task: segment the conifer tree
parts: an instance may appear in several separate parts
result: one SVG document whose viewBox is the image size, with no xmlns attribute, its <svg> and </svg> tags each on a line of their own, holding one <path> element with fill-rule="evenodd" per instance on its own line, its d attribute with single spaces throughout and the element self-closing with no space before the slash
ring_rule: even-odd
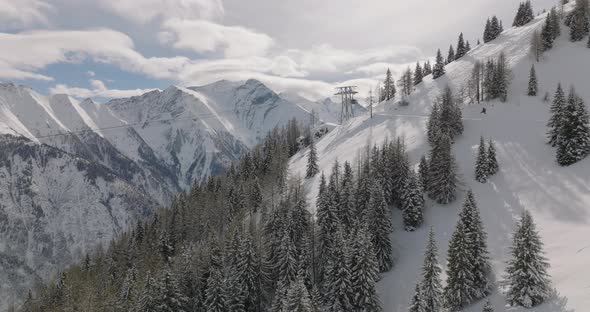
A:
<svg viewBox="0 0 590 312">
<path fill-rule="evenodd" d="M 487 182 L 487 178 L 489 173 L 487 152 L 485 142 L 482 135 L 480 138 L 480 143 L 476 160 L 475 169 L 475 178 L 478 182 L 483 183 Z"/>
<path fill-rule="evenodd" d="M 430 144 L 433 145 L 438 137 L 440 132 L 440 123 L 439 121 L 440 117 L 440 113 L 439 106 L 437 102 L 435 102 L 432 107 L 427 126 L 427 136 Z"/>
<path fill-rule="evenodd" d="M 287 307 L 286 308 L 287 303 L 288 287 L 281 281 L 279 281 L 275 289 L 271 307 L 270 310 L 272 312 L 285 312 Z"/>
<path fill-rule="evenodd" d="M 573 42 L 580 41 L 589 33 L 590 27 L 589 15 L 590 15 L 589 9 L 588 0 L 577 0 L 575 8 L 570 14 L 566 20 L 566 24 L 570 27 L 570 40 Z"/>
<path fill-rule="evenodd" d="M 369 209 L 366 220 L 366 224 L 371 224 L 370 232 L 371 232 L 372 251 L 375 255 L 378 265 L 379 272 L 387 272 L 393 267 L 392 248 L 390 237 L 392 230 L 392 225 L 388 208 L 385 200 L 383 191 L 381 186 L 375 183 L 373 186 L 373 191 L 369 203 Z"/>
<path fill-rule="evenodd" d="M 404 225 L 406 231 L 413 231 L 419 227 L 423 222 L 424 198 L 417 178 L 414 172 L 412 171 L 409 176 L 402 192 L 402 208 Z"/>
<path fill-rule="evenodd" d="M 375 258 L 375 254 L 372 249 L 372 244 L 370 244 L 370 236 L 367 231 L 365 225 L 361 225 L 357 230 L 352 243 L 351 266 L 351 285 L 353 297 L 352 302 L 356 311 L 378 312 L 382 311 L 380 302 L 377 295 L 375 285 L 378 278 L 379 265 Z"/>
<path fill-rule="evenodd" d="M 484 43 L 486 43 L 494 39 L 493 38 L 491 31 L 491 22 L 489 18 L 488 18 L 486 22 L 484 31 L 483 36 Z"/>
<path fill-rule="evenodd" d="M 428 182 L 428 174 L 429 170 L 428 166 L 428 162 L 425 155 L 422 155 L 419 165 L 418 172 L 420 180 L 420 184 L 423 191 L 428 192 L 426 188 L 429 183 Z"/>
<path fill-rule="evenodd" d="M 530 43 L 530 52 L 536 62 L 540 61 L 544 51 L 543 38 L 542 40 L 541 36 L 537 30 L 535 30 L 532 35 Z"/>
<path fill-rule="evenodd" d="M 421 67 L 419 62 L 417 62 L 416 67 L 414 73 L 414 77 L 413 81 L 414 85 L 417 85 L 421 83 L 424 75 L 422 67 Z"/>
<path fill-rule="evenodd" d="M 151 273 L 149 271 L 144 287 L 143 291 L 139 298 L 137 302 L 136 310 L 141 311 L 156 311 L 158 303 L 157 298 L 159 294 L 160 289 L 157 288 L 157 284 L 153 277 L 151 277 Z"/>
<path fill-rule="evenodd" d="M 315 176 L 319 171 L 319 168 L 317 162 L 318 160 L 316 148 L 314 140 L 312 135 L 310 142 L 308 157 L 306 173 L 306 178 L 310 178 Z"/>
<path fill-rule="evenodd" d="M 494 76 L 493 80 L 496 93 L 495 95 L 503 102 L 507 102 L 509 82 L 510 70 L 504 52 L 501 52 L 496 63 L 496 67 L 494 72 Z"/>
<path fill-rule="evenodd" d="M 241 287 L 243 287 L 245 295 L 244 307 L 245 311 L 256 311 L 259 304 L 261 288 L 260 290 L 261 272 L 260 263 L 254 243 L 254 242 L 250 234 L 246 234 L 244 238 L 240 241 L 239 253 L 236 264 L 234 274 L 237 278 Z"/>
<path fill-rule="evenodd" d="M 471 50 L 471 46 L 469 40 L 468 41 L 467 39 L 465 48 L 466 52 L 472 51 Z"/>
<path fill-rule="evenodd" d="M 456 56 L 455 54 L 455 59 L 458 59 L 464 56 L 467 52 L 468 51 L 463 37 L 463 33 L 460 33 L 458 40 L 457 47 Z"/>
<path fill-rule="evenodd" d="M 424 312 L 439 312 L 442 308 L 442 284 L 440 276 L 441 272 L 438 261 L 438 253 L 433 229 L 431 227 L 429 234 L 422 271 L 422 280 L 420 284 L 423 309 Z"/>
<path fill-rule="evenodd" d="M 445 68 L 444 70 L 445 63 L 444 65 L 444 60 L 440 51 L 440 49 L 437 51 L 436 62 L 432 71 L 433 79 L 436 79 L 440 77 L 445 74 Z"/>
<path fill-rule="evenodd" d="M 388 68 L 386 73 L 386 77 L 384 83 L 382 98 L 383 98 L 382 101 L 389 100 L 390 100 L 395 97 L 396 90 L 395 89 L 395 85 L 390 69 Z"/>
<path fill-rule="evenodd" d="M 541 39 L 543 51 L 547 51 L 549 50 L 553 47 L 553 43 L 555 38 L 554 36 L 553 23 L 550 16 L 545 20 L 545 24 L 543 26 L 541 33 Z"/>
<path fill-rule="evenodd" d="M 453 48 L 453 45 L 450 45 L 448 53 L 447 62 L 447 64 L 453 62 L 455 59 L 455 52 Z"/>
<path fill-rule="evenodd" d="M 223 312 L 227 311 L 226 300 L 224 290 L 224 281 L 223 274 L 219 266 L 215 265 L 210 268 L 210 275 L 207 280 L 207 284 L 206 295 L 204 305 L 206 311 L 219 312 Z"/>
<path fill-rule="evenodd" d="M 353 307 L 354 293 L 351 282 L 350 257 L 350 249 L 347 242 L 344 238 L 342 229 L 339 229 L 336 235 L 335 247 L 332 251 L 333 255 L 332 260 L 328 263 L 326 271 L 327 276 L 324 279 L 324 289 L 323 291 L 325 295 L 324 299 L 326 310 L 331 312 L 348 311 L 353 311 Z"/>
<path fill-rule="evenodd" d="M 469 239 L 466 234 L 463 222 L 460 220 L 457 224 L 449 244 L 447 274 L 447 284 L 444 291 L 445 305 L 452 311 L 458 311 L 472 302 L 475 297 L 476 291 L 475 283 L 473 273 L 473 260 L 469 250 Z"/>
<path fill-rule="evenodd" d="M 529 78 L 528 91 L 527 95 L 530 96 L 536 96 L 537 94 L 538 89 L 538 85 L 535 68 L 534 63 L 531 68 Z"/>
<path fill-rule="evenodd" d="M 552 24 L 553 38 L 554 39 L 555 39 L 561 35 L 561 23 L 559 15 L 555 7 L 553 7 L 550 12 L 549 15 Z"/>
<path fill-rule="evenodd" d="M 421 292 L 421 288 L 419 283 L 417 283 L 415 289 L 408 311 L 411 312 L 424 312 L 424 310 Z"/>
<path fill-rule="evenodd" d="M 563 124 L 559 128 L 557 148 L 557 162 L 564 167 L 575 163 L 585 158 L 590 152 L 590 129 L 588 113 L 582 99 L 578 97 L 572 87 L 569 94 L 568 101 L 563 110 L 562 120 Z"/>
<path fill-rule="evenodd" d="M 426 76 L 432 74 L 432 67 L 429 60 L 427 60 L 424 66 L 423 71 L 423 76 Z"/>
<path fill-rule="evenodd" d="M 291 283 L 290 287 L 287 293 L 286 304 L 285 311 L 302 312 L 312 312 L 314 311 L 309 292 L 308 291 L 305 285 L 303 276 L 299 275 L 295 282 Z"/>
<path fill-rule="evenodd" d="M 508 262 L 506 272 L 506 281 L 509 287 L 507 298 L 509 304 L 513 306 L 522 306 L 528 308 L 541 304 L 550 296 L 551 290 L 549 277 L 547 271 L 549 264 L 543 254 L 543 244 L 539 235 L 532 217 L 529 212 L 525 210 L 522 214 L 513 237 L 513 243 L 511 249 L 511 260 Z"/>
<path fill-rule="evenodd" d="M 458 180 L 456 163 L 453 155 L 451 151 L 451 145 L 449 136 L 444 133 L 439 135 L 437 140 L 431 150 L 428 181 L 429 181 L 428 191 L 430 197 L 440 204 L 447 204 L 455 200 L 456 194 L 455 195 Z"/>
<path fill-rule="evenodd" d="M 491 267 L 489 263 L 489 254 L 487 246 L 487 235 L 484 228 L 473 192 L 469 190 L 462 210 L 459 216 L 464 227 L 464 231 L 468 244 L 468 252 L 469 258 L 473 267 L 472 271 L 473 275 L 474 289 L 473 298 L 478 299 L 482 298 L 488 294 L 491 288 L 490 275 Z"/>
<path fill-rule="evenodd" d="M 548 144 L 554 147 L 558 145 L 559 139 L 559 130 L 564 121 L 563 118 L 564 109 L 566 105 L 566 100 L 565 95 L 560 83 L 559 83 L 554 97 L 552 105 L 550 109 L 551 116 L 547 125 L 549 129 L 547 134 L 548 138 Z"/>
<path fill-rule="evenodd" d="M 484 304 L 482 312 L 494 312 L 494 310 L 489 299 L 487 300 L 486 300 L 485 304 Z"/>
<path fill-rule="evenodd" d="M 497 17 L 498 16 L 493 16 L 491 20 L 490 32 L 491 40 L 493 40 L 497 38 L 503 31 L 503 28 L 501 23 Z"/>
<path fill-rule="evenodd" d="M 276 259 L 273 260 L 278 280 L 283 282 L 284 285 L 290 285 L 290 283 L 294 281 L 297 275 L 298 262 L 298 258 L 297 249 L 293 240 L 287 228 L 285 228 L 283 233 L 279 247 L 276 254 Z"/>
<path fill-rule="evenodd" d="M 494 141 L 490 139 L 488 143 L 487 157 L 488 175 L 489 176 L 496 174 L 499 170 L 499 165 L 497 159 L 495 146 Z"/>
<path fill-rule="evenodd" d="M 165 269 L 160 281 L 162 291 L 158 305 L 158 311 L 167 312 L 183 312 L 189 310 L 188 304 L 188 300 L 180 290 L 176 278 L 172 274 L 169 269 Z"/>
</svg>

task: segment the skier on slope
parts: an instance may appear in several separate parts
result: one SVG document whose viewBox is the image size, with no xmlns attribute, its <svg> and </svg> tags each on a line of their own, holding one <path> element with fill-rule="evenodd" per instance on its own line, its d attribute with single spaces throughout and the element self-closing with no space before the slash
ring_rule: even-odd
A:
<svg viewBox="0 0 590 312">
<path fill-rule="evenodd" d="M 487 108 L 483 107 L 481 113 L 482 114 L 486 114 L 486 109 Z"/>
</svg>

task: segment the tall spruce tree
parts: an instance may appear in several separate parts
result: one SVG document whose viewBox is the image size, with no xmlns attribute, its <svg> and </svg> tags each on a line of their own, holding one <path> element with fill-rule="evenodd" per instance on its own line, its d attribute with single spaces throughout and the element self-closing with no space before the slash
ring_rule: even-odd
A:
<svg viewBox="0 0 590 312">
<path fill-rule="evenodd" d="M 453 46 L 454 45 L 450 45 L 448 53 L 447 62 L 447 64 L 453 62 L 455 59 L 455 52 Z"/>
<path fill-rule="evenodd" d="M 402 210 L 404 226 L 406 231 L 414 231 L 423 223 L 424 199 L 421 188 L 415 173 L 411 170 L 410 176 L 406 179 L 406 183 L 402 192 L 401 203 L 402 201 Z"/>
<path fill-rule="evenodd" d="M 480 299 L 487 295 L 491 289 L 491 282 L 490 278 L 491 272 L 491 267 L 489 263 L 489 255 L 487 241 L 487 237 L 473 191 L 469 190 L 462 210 L 460 214 L 460 219 L 464 226 L 464 230 L 468 241 L 468 250 L 473 266 L 474 289 L 475 287 L 474 299 Z"/>
<path fill-rule="evenodd" d="M 388 68 L 386 73 L 386 77 L 384 82 L 383 85 L 383 92 L 381 101 L 390 100 L 395 97 L 396 90 L 395 88 L 395 84 L 390 69 Z"/>
<path fill-rule="evenodd" d="M 549 15 L 552 24 L 553 38 L 555 39 L 561 35 L 561 20 L 559 15 L 555 7 L 553 7 L 550 12 Z"/>
<path fill-rule="evenodd" d="M 491 31 L 491 22 L 489 18 L 488 18 L 486 22 L 484 31 L 483 36 L 484 43 L 486 43 L 494 39 L 493 38 Z"/>
<path fill-rule="evenodd" d="M 563 119 L 564 109 L 566 106 L 566 101 L 565 94 L 562 88 L 561 83 L 559 83 L 551 106 L 550 111 L 551 116 L 549 120 L 547 125 L 549 129 L 547 134 L 548 138 L 548 144 L 554 147 L 558 145 L 559 139 L 559 130 L 564 121 Z"/>
<path fill-rule="evenodd" d="M 445 304 L 450 311 L 458 311 L 474 301 L 476 291 L 473 269 L 474 268 L 472 256 L 469 249 L 469 239 L 465 231 L 465 227 L 461 219 L 457 224 L 450 241 L 448 253 L 447 276 L 447 284 L 444 290 Z"/>
<path fill-rule="evenodd" d="M 463 33 L 460 33 L 458 40 L 456 53 L 455 58 L 456 59 L 458 59 L 464 56 L 467 52 L 468 51 L 463 37 Z"/>
<path fill-rule="evenodd" d="M 311 178 L 315 176 L 319 171 L 319 168 L 317 163 L 318 159 L 317 154 L 315 143 L 312 135 L 311 137 L 308 156 L 306 172 L 306 178 Z"/>
<path fill-rule="evenodd" d="M 569 94 L 568 101 L 563 110 L 563 114 L 562 119 L 563 123 L 559 128 L 557 148 L 557 162 L 564 167 L 575 163 L 585 158 L 590 152 L 590 129 L 588 113 L 582 99 L 577 95 L 572 87 Z"/>
<path fill-rule="evenodd" d="M 366 229 L 366 225 L 362 225 L 356 229 L 356 234 L 352 242 L 351 265 L 351 285 L 353 293 L 352 301 L 355 311 L 378 312 L 382 311 L 381 305 L 376 290 L 375 284 L 378 279 L 379 266 L 372 248 L 372 244 L 370 244 L 370 236 Z"/>
<path fill-rule="evenodd" d="M 333 254 L 332 259 L 327 265 L 326 271 L 327 275 L 324 279 L 324 284 L 323 288 L 324 296 L 325 310 L 330 312 L 349 311 L 353 311 L 354 291 L 351 282 L 351 266 L 349 242 L 344 237 L 343 230 L 340 228 L 336 234 L 335 247 L 332 251 Z"/>
<path fill-rule="evenodd" d="M 431 150 L 428 181 L 429 181 L 428 191 L 430 197 L 440 204 L 447 204 L 455 200 L 456 196 L 456 189 L 458 180 L 457 173 L 457 165 L 451 150 L 451 141 L 448 135 L 443 133 L 439 135 L 437 140 Z"/>
<path fill-rule="evenodd" d="M 495 174 L 500 171 L 499 170 L 499 164 L 497 160 L 496 150 L 495 145 L 492 139 L 490 139 L 488 143 L 487 158 L 488 172 L 488 176 L 490 176 Z"/>
<path fill-rule="evenodd" d="M 440 49 L 437 51 L 436 62 L 432 71 L 433 79 L 436 79 L 440 77 L 445 74 L 445 68 L 444 70 L 445 63 L 444 65 L 444 60 L 440 51 Z"/>
<path fill-rule="evenodd" d="M 482 312 L 494 312 L 493 306 L 492 305 L 489 299 L 487 300 L 486 300 L 485 304 L 484 304 Z"/>
<path fill-rule="evenodd" d="M 536 96 L 538 91 L 538 84 L 537 80 L 535 67 L 534 64 L 533 64 L 530 71 L 529 77 L 528 90 L 527 95 L 530 96 Z"/>
<path fill-rule="evenodd" d="M 489 172 L 488 163 L 487 151 L 485 142 L 483 136 L 480 137 L 480 142 L 477 155 L 475 167 L 475 180 L 481 183 L 486 183 Z"/>
<path fill-rule="evenodd" d="M 422 82 L 424 74 L 422 67 L 421 68 L 419 61 L 418 63 L 417 61 L 416 66 L 414 73 L 413 84 L 416 85 L 420 84 Z"/>
<path fill-rule="evenodd" d="M 420 284 L 423 309 L 424 312 L 440 312 L 443 306 L 442 290 L 442 284 L 440 276 L 441 272 L 438 261 L 438 253 L 435 238 L 434 230 L 431 227 L 429 234 L 428 240 L 425 253 L 424 263 L 422 269 L 422 279 Z"/>
<path fill-rule="evenodd" d="M 422 297 L 421 292 L 421 288 L 419 283 L 417 283 L 415 289 L 414 294 L 412 297 L 410 305 L 408 311 L 411 312 L 424 312 L 424 306 Z"/>
<path fill-rule="evenodd" d="M 392 246 L 390 235 L 392 232 L 392 222 L 391 222 L 389 210 L 386 203 L 383 190 L 380 185 L 375 183 L 372 188 L 373 189 L 369 203 L 369 208 L 366 220 L 366 224 L 371 224 L 370 231 L 371 235 L 372 251 L 375 255 L 378 265 L 379 272 L 387 272 L 393 267 Z"/>
<path fill-rule="evenodd" d="M 498 16 L 493 16 L 491 20 L 490 31 L 491 40 L 493 40 L 497 38 L 503 31 L 502 23 L 501 22 L 497 17 Z"/>
<path fill-rule="evenodd" d="M 309 292 L 305 285 L 303 276 L 299 275 L 295 282 L 291 283 L 291 284 L 287 292 L 284 311 L 303 312 L 314 312 L 314 310 Z"/>
<path fill-rule="evenodd" d="M 573 42 L 580 41 L 588 34 L 590 29 L 590 25 L 589 16 L 590 16 L 588 0 L 577 0 L 576 3 L 575 9 L 570 13 L 566 19 L 566 23 L 570 28 L 570 40 Z"/>
<path fill-rule="evenodd" d="M 434 145 L 435 142 L 438 137 L 441 130 L 440 129 L 440 112 L 439 105 L 436 101 L 432 107 L 427 126 L 427 134 L 428 140 L 431 145 Z"/>
<path fill-rule="evenodd" d="M 506 281 L 509 288 L 507 295 L 508 303 L 513 306 L 522 306 L 528 308 L 541 304 L 550 296 L 551 292 L 550 280 L 547 271 L 549 264 L 543 254 L 543 244 L 539 235 L 532 217 L 529 212 L 525 210 L 522 214 L 513 237 L 513 243 L 511 249 L 511 260 L 508 262 L 506 272 Z"/>
<path fill-rule="evenodd" d="M 428 170 L 429 172 L 428 166 L 428 162 L 425 155 L 422 155 L 419 165 L 418 172 L 420 180 L 420 185 L 423 191 L 428 192 L 426 188 L 429 183 L 428 182 Z"/>
<path fill-rule="evenodd" d="M 541 33 L 540 37 L 541 35 L 542 51 L 546 51 L 550 50 L 553 46 L 554 41 L 555 39 L 553 27 L 554 25 L 552 20 L 550 16 L 545 20 Z"/>
</svg>

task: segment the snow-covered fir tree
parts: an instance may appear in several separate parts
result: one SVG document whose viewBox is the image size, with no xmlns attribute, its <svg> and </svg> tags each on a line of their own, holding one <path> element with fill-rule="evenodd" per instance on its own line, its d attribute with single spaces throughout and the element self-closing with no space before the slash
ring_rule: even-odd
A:
<svg viewBox="0 0 590 312">
<path fill-rule="evenodd" d="M 445 66 L 444 60 L 441 53 L 439 48 L 438 52 L 437 50 L 436 62 L 432 71 L 433 79 L 436 79 L 440 77 L 445 74 L 445 70 L 444 66 Z"/>
<path fill-rule="evenodd" d="M 160 299 L 158 303 L 158 311 L 167 312 L 180 312 L 189 311 L 189 299 L 181 292 L 176 279 L 167 268 L 161 278 L 159 283 L 162 290 L 160 295 Z"/>
<path fill-rule="evenodd" d="M 353 293 L 352 303 L 355 311 L 378 312 L 382 311 L 381 304 L 377 294 L 375 285 L 378 278 L 379 267 L 378 262 L 375 258 L 375 254 L 370 243 L 370 235 L 367 230 L 366 225 L 357 226 L 356 233 L 352 241 L 352 247 L 350 260 L 351 264 L 351 285 Z"/>
<path fill-rule="evenodd" d="M 420 184 L 421 187 L 424 192 L 428 192 L 426 188 L 429 183 L 428 182 L 428 174 L 429 170 L 428 166 L 428 162 L 425 155 L 422 155 L 419 165 L 418 172 Z"/>
<path fill-rule="evenodd" d="M 426 76 L 432 74 L 432 67 L 429 60 L 427 60 L 424 65 L 423 70 L 423 76 Z"/>
<path fill-rule="evenodd" d="M 541 40 L 542 46 L 543 51 L 547 51 L 551 49 L 553 45 L 555 38 L 554 29 L 553 31 L 554 24 L 551 16 L 548 16 L 543 26 L 540 36 L 541 36 Z"/>
<path fill-rule="evenodd" d="M 551 294 L 551 289 L 549 276 L 547 272 L 549 265 L 543 254 L 543 245 L 535 224 L 531 215 L 526 209 L 522 214 L 513 237 L 513 241 L 511 249 L 511 259 L 508 263 L 506 271 L 506 281 L 509 288 L 507 295 L 508 303 L 513 306 L 522 306 L 528 308 L 536 306 L 544 302 Z"/>
<path fill-rule="evenodd" d="M 223 312 L 227 311 L 226 301 L 224 289 L 225 284 L 222 269 L 220 266 L 216 265 L 210 268 L 210 275 L 207 281 L 207 285 L 204 306 L 207 311 L 218 312 Z"/>
<path fill-rule="evenodd" d="M 477 182 L 483 183 L 487 182 L 487 178 L 489 173 L 488 162 L 488 157 L 485 141 L 482 135 L 480 138 L 480 143 L 478 148 L 478 152 L 475 165 L 475 178 Z"/>
<path fill-rule="evenodd" d="M 310 141 L 308 157 L 306 172 L 306 178 L 310 178 L 315 176 L 319 171 L 319 168 L 317 163 L 318 159 L 317 152 L 314 140 L 312 135 L 312 137 Z"/>
<path fill-rule="evenodd" d="M 423 312 L 440 312 L 443 306 L 443 290 L 440 275 L 442 272 L 438 262 L 438 252 L 436 244 L 434 231 L 431 227 L 429 234 L 428 240 L 425 253 L 424 263 L 422 269 L 422 279 L 420 283 L 423 308 Z"/>
<path fill-rule="evenodd" d="M 375 183 L 372 191 L 366 218 L 366 224 L 371 224 L 370 230 L 370 240 L 372 244 L 372 251 L 378 264 L 378 268 L 379 272 L 387 272 L 393 267 L 392 244 L 390 239 L 390 235 L 393 229 L 389 210 L 385 200 L 383 191 L 381 186 Z"/>
<path fill-rule="evenodd" d="M 540 62 L 541 59 L 544 51 L 544 48 L 543 41 L 539 32 L 539 31 L 535 30 L 532 35 L 529 48 L 531 56 L 535 59 L 536 62 Z"/>
<path fill-rule="evenodd" d="M 447 58 L 447 64 L 453 62 L 455 59 L 455 52 L 453 46 L 454 45 L 450 45 Z"/>
<path fill-rule="evenodd" d="M 547 134 L 548 138 L 548 144 L 554 147 L 558 145 L 559 139 L 559 130 L 561 126 L 564 122 L 563 119 L 563 115 L 564 109 L 566 105 L 566 99 L 565 94 L 562 88 L 561 83 L 559 83 L 551 106 L 550 111 L 551 116 L 549 120 L 547 125 L 549 129 Z"/>
<path fill-rule="evenodd" d="M 552 25 L 553 37 L 553 39 L 555 39 L 561 35 L 561 18 L 556 8 L 554 6 L 550 11 L 548 17 L 551 21 Z"/>
<path fill-rule="evenodd" d="M 489 263 L 489 255 L 487 241 L 487 237 L 473 191 L 469 190 L 462 210 L 460 214 L 460 219 L 464 226 L 465 234 L 468 240 L 468 251 L 470 254 L 473 266 L 474 289 L 475 287 L 474 299 L 480 299 L 487 295 L 491 289 L 491 267 Z"/>
<path fill-rule="evenodd" d="M 427 134 L 428 140 L 431 145 L 433 145 L 438 137 L 440 132 L 440 112 L 439 105 L 436 101 L 432 107 L 429 117 L 427 127 Z"/>
<path fill-rule="evenodd" d="M 344 311 L 354 311 L 353 303 L 355 293 L 352 287 L 351 278 L 351 264 L 349 242 L 344 237 L 343 230 L 340 228 L 337 232 L 335 242 L 335 247 L 332 251 L 333 254 L 332 259 L 327 265 L 323 288 L 324 300 L 323 299 L 325 311 L 335 312 Z M 366 243 L 370 246 L 372 244 Z"/>
<path fill-rule="evenodd" d="M 449 245 L 447 268 L 447 284 L 444 290 L 445 306 L 451 311 L 458 311 L 474 301 L 476 290 L 473 269 L 473 260 L 469 248 L 469 239 L 465 231 L 465 227 L 461 219 L 457 224 L 455 230 L 452 235 Z"/>
<path fill-rule="evenodd" d="M 486 43 L 492 40 L 493 40 L 491 30 L 491 22 L 489 18 L 488 18 L 485 25 L 483 36 L 484 43 Z"/>
<path fill-rule="evenodd" d="M 530 71 L 529 77 L 528 90 L 527 95 L 530 96 L 536 96 L 538 91 L 538 85 L 535 68 L 534 64 L 533 64 Z"/>
<path fill-rule="evenodd" d="M 443 133 L 439 135 L 437 140 L 431 150 L 430 157 L 429 172 L 428 179 L 429 185 L 427 189 L 430 197 L 440 204 L 447 204 L 455 200 L 456 196 L 456 189 L 458 180 L 457 173 L 457 165 L 451 150 L 451 140 L 448 135 Z"/>
<path fill-rule="evenodd" d="M 412 170 L 407 180 L 406 178 L 406 183 L 402 191 L 402 198 L 401 198 L 404 227 L 406 231 L 413 231 L 420 227 L 423 222 L 424 203 L 425 203 L 423 194 L 417 176 Z"/>
<path fill-rule="evenodd" d="M 525 1 L 527 2 L 521 2 L 513 23 L 513 26 L 518 27 L 523 26 L 527 24 L 534 19 L 534 15 L 532 5 L 530 1 L 530 0 Z"/>
<path fill-rule="evenodd" d="M 464 40 L 463 33 L 460 33 L 458 40 L 456 53 L 455 58 L 456 59 L 458 59 L 464 56 L 468 51 L 467 47 Z"/>
<path fill-rule="evenodd" d="M 459 134 L 460 136 L 463 132 L 464 128 L 462 120 L 462 113 L 461 109 L 458 104 L 458 99 L 454 96 L 451 88 L 448 85 L 444 90 L 442 95 L 438 100 L 440 103 L 440 113 L 438 116 L 438 122 L 439 132 L 448 135 L 452 142 Z"/>
<path fill-rule="evenodd" d="M 424 312 L 424 306 L 422 297 L 421 292 L 421 288 L 420 283 L 417 283 L 415 289 L 414 294 L 412 297 L 408 312 Z"/>
<path fill-rule="evenodd" d="M 486 300 L 485 304 L 484 304 L 482 312 L 494 312 L 493 306 L 492 305 L 489 299 L 487 300 Z"/>
<path fill-rule="evenodd" d="M 588 34 L 590 30 L 590 23 L 589 18 L 590 14 L 589 9 L 589 0 L 577 0 L 574 10 L 569 13 L 565 20 L 566 25 L 570 26 L 570 40 L 574 42 L 583 40 Z"/>
<path fill-rule="evenodd" d="M 383 101 L 390 100 L 395 97 L 396 92 L 395 85 L 390 69 L 388 68 L 386 73 L 386 77 L 383 83 L 383 90 L 382 95 L 380 101 Z"/>
<path fill-rule="evenodd" d="M 590 131 L 589 116 L 583 101 L 575 92 L 572 86 L 567 103 L 563 109 L 562 116 L 562 123 L 559 127 L 557 147 L 557 162 L 564 167 L 575 163 L 585 158 L 590 152 Z"/>
<path fill-rule="evenodd" d="M 487 158 L 488 176 L 490 176 L 495 174 L 500 171 L 499 170 L 499 164 L 497 158 L 495 144 L 491 138 L 488 143 Z"/>
<path fill-rule="evenodd" d="M 424 73 L 422 68 L 419 62 L 417 62 L 416 65 L 416 67 L 414 71 L 414 76 L 413 81 L 414 85 L 417 85 L 421 83 L 423 79 Z"/>
<path fill-rule="evenodd" d="M 295 281 L 291 284 L 287 292 L 287 298 L 286 296 L 284 311 L 303 312 L 314 312 L 315 310 L 313 306 L 309 292 L 305 285 L 304 278 L 301 273 Z"/>
</svg>

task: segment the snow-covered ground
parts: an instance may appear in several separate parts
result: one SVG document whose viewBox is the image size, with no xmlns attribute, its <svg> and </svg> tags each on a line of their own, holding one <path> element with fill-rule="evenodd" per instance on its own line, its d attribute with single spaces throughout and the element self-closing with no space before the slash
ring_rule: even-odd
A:
<svg viewBox="0 0 590 312">
<path fill-rule="evenodd" d="M 540 63 L 535 64 L 539 83 L 539 97 L 526 97 L 529 70 L 533 61 L 528 54 L 528 45 L 532 33 L 543 25 L 544 15 L 524 27 L 507 29 L 497 40 L 475 47 L 468 55 L 446 67 L 447 74 L 434 81 L 429 77 L 417 87 L 410 99 L 410 107 L 396 108 L 390 103 L 381 103 L 372 119 L 365 115 L 352 119 L 330 133 L 317 144 L 320 168 L 328 174 L 334 161 L 355 161 L 366 145 L 401 136 L 405 138 L 412 163 L 416 166 L 421 156 L 428 153 L 429 148 L 425 135 L 425 127 L 432 102 L 447 84 L 458 91 L 467 83 L 474 61 L 496 57 L 501 51 L 505 51 L 513 73 L 508 103 L 493 102 L 481 104 L 466 104 L 463 111 L 465 131 L 452 147 L 461 173 L 460 197 L 451 205 L 439 205 L 428 200 L 425 216 L 425 223 L 418 231 L 411 233 L 403 231 L 401 215 L 397 210 L 393 212 L 395 228 L 392 238 L 395 244 L 396 263 L 393 270 L 383 275 L 378 287 L 385 311 L 406 311 L 420 273 L 429 227 L 434 227 L 438 241 L 440 262 L 445 270 L 448 243 L 467 189 L 474 191 L 489 236 L 488 240 L 495 276 L 499 281 L 503 276 L 515 223 L 522 210 L 527 209 L 532 212 L 545 245 L 546 255 L 551 263 L 550 274 L 558 295 L 546 304 L 529 310 L 539 312 L 588 311 L 590 306 L 590 271 L 587 267 L 590 260 L 590 158 L 569 167 L 559 167 L 555 161 L 555 150 L 544 143 L 550 103 L 541 101 L 545 92 L 554 93 L 558 82 L 562 82 L 566 91 L 572 83 L 589 107 L 590 100 L 590 84 L 588 78 L 590 71 L 590 50 L 585 47 L 586 41 L 572 44 L 568 40 L 568 28 L 562 26 L 562 35 Z M 477 147 L 481 135 L 495 140 L 501 171 L 483 185 L 474 180 L 474 166 Z M 304 176 L 307 150 L 293 157 L 290 174 Z M 506 307 L 505 299 L 499 288 L 490 297 L 497 311 L 525 311 L 526 309 Z M 305 182 L 309 193 L 310 204 L 313 211 L 320 176 Z M 483 302 L 479 302 L 464 311 L 481 311 Z M 487 107 L 487 115 L 480 114 L 481 106 Z"/>
</svg>

